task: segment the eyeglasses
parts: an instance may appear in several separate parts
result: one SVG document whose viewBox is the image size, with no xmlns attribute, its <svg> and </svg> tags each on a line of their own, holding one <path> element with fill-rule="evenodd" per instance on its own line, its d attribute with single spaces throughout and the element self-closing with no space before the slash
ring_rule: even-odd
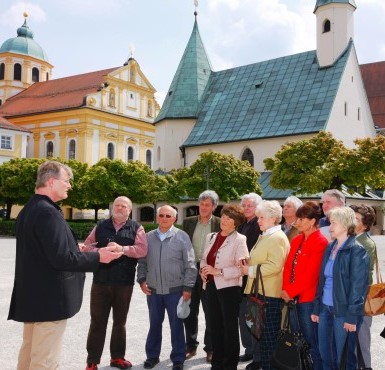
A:
<svg viewBox="0 0 385 370">
<path fill-rule="evenodd" d="M 67 179 L 57 178 L 53 178 L 56 180 L 61 181 L 68 184 L 70 183 L 71 178 Z"/>
<path fill-rule="evenodd" d="M 167 214 L 165 214 L 167 215 L 163 214 L 162 214 L 157 215 L 161 218 L 165 218 L 163 217 L 170 218 L 174 216 Z"/>
</svg>

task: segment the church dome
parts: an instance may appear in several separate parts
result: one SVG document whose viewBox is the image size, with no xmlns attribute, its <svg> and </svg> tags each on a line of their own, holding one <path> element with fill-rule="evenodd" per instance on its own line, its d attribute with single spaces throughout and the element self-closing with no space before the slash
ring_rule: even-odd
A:
<svg viewBox="0 0 385 370">
<path fill-rule="evenodd" d="M 6 52 L 24 55 L 32 57 L 48 62 L 48 58 L 47 55 L 40 45 L 33 39 L 33 32 L 29 29 L 25 18 L 24 24 L 17 29 L 17 37 L 12 38 L 5 41 L 0 48 L 0 53 L 4 53 Z"/>
</svg>

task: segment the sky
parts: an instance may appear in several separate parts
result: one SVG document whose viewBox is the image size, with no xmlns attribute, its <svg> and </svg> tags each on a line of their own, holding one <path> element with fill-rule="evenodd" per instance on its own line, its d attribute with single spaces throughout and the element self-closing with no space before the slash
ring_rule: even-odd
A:
<svg viewBox="0 0 385 370">
<path fill-rule="evenodd" d="M 30 1 L 0 0 L 0 45 L 9 38 L 16 37 L 16 31 L 24 22 L 23 12 L 28 12 L 27 24 L 34 33 L 34 39 L 47 53 L 50 63 L 54 65 L 53 79 L 120 66 L 131 56 L 136 59 L 145 75 L 157 91 L 157 100 L 161 105 L 168 89 L 193 29 L 195 8 L 198 13 L 198 27 L 214 71 L 216 71 L 315 49 L 316 42 L 314 6 L 317 0 L 36 0 Z M 385 0 L 356 0 L 354 37 L 359 63 L 385 61 Z"/>
</svg>

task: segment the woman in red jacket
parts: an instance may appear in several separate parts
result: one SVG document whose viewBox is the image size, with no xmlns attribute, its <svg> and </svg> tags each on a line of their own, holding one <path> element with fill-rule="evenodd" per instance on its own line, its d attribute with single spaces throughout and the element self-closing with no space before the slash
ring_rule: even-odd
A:
<svg viewBox="0 0 385 370">
<path fill-rule="evenodd" d="M 294 299 L 298 302 L 297 307 L 300 329 L 303 334 L 305 339 L 310 346 L 310 350 L 313 360 L 313 370 L 322 370 L 322 364 L 318 348 L 318 343 L 317 324 L 313 322 L 310 317 L 313 309 L 313 301 L 315 297 L 323 254 L 328 242 L 318 229 L 318 222 L 322 215 L 321 208 L 316 202 L 308 201 L 298 208 L 296 214 L 297 220 L 294 226 L 299 230 L 300 234 L 291 241 L 291 246 L 289 254 L 284 266 L 283 279 L 282 298 L 287 302 Z M 290 320 L 291 326 L 297 327 L 296 321 L 291 315 Z"/>
</svg>

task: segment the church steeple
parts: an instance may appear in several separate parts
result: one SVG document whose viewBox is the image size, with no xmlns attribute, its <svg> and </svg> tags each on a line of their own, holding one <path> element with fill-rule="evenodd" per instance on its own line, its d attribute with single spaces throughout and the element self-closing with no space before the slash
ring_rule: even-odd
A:
<svg viewBox="0 0 385 370">
<path fill-rule="evenodd" d="M 317 56 L 320 67 L 326 67 L 334 64 L 335 62 L 345 50 L 354 35 L 354 18 L 353 14 L 356 9 L 356 5 L 354 0 L 317 0 L 314 11 L 317 18 L 316 22 L 317 44 Z"/>
<path fill-rule="evenodd" d="M 197 12 L 194 11 L 195 18 L 193 30 L 177 69 L 160 112 L 155 121 L 158 122 L 164 119 L 173 118 L 195 118 L 198 110 L 201 99 L 209 80 L 212 68 L 199 32 L 197 20 Z"/>
<path fill-rule="evenodd" d="M 318 0 L 316 1 L 316 5 L 314 11 L 314 13 L 317 9 L 317 8 L 323 5 L 329 4 L 331 3 L 350 4 L 356 8 L 356 5 L 354 0 Z"/>
</svg>

